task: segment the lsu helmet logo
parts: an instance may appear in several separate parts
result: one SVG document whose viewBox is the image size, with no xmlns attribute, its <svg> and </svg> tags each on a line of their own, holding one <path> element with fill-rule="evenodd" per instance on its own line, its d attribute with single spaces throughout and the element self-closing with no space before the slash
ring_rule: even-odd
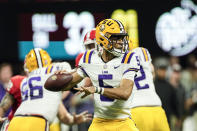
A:
<svg viewBox="0 0 197 131">
<path fill-rule="evenodd" d="M 105 29 L 105 25 L 103 23 L 100 27 L 100 31 L 102 31 L 102 33 Z"/>
</svg>

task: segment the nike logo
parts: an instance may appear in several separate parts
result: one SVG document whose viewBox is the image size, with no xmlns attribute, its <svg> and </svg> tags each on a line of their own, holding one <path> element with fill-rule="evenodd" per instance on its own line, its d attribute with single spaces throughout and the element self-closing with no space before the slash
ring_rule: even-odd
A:
<svg viewBox="0 0 197 131">
<path fill-rule="evenodd" d="M 119 64 L 118 66 L 114 66 L 114 69 L 116 69 L 121 66 Z"/>
</svg>

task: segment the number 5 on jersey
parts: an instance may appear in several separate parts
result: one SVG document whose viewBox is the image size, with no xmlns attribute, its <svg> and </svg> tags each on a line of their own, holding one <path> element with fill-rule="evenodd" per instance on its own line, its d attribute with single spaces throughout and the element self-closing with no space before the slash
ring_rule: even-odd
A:
<svg viewBox="0 0 197 131">
<path fill-rule="evenodd" d="M 111 86 L 105 86 L 103 80 L 112 80 L 113 76 L 112 78 L 112 74 L 100 74 L 102 75 L 98 75 L 99 85 L 100 87 L 105 88 L 114 88 Z M 114 100 L 115 99 L 111 99 L 106 97 L 102 95 L 100 95 L 100 100 L 102 101 L 109 102 L 113 102 Z"/>
</svg>

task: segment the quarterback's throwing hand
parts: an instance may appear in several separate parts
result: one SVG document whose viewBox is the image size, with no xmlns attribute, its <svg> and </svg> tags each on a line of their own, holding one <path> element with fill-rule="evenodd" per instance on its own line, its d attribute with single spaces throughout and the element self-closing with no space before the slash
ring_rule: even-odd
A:
<svg viewBox="0 0 197 131">
<path fill-rule="evenodd" d="M 89 95 L 95 93 L 95 87 L 93 86 L 89 86 L 91 87 L 85 87 L 73 88 L 76 90 L 80 91 L 81 93 L 83 92 L 86 93 L 82 96 L 80 97 L 83 98 L 84 98 Z"/>
</svg>

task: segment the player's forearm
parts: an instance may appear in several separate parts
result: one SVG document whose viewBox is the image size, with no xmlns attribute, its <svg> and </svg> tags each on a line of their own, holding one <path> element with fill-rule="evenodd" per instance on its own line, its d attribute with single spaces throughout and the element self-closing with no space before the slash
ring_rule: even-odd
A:
<svg viewBox="0 0 197 131">
<path fill-rule="evenodd" d="M 61 122 L 65 124 L 70 124 L 68 125 L 73 124 L 74 120 L 73 116 L 70 114 L 64 106 L 62 102 L 61 102 L 59 106 L 58 113 L 58 117 Z"/>
<path fill-rule="evenodd" d="M 117 88 L 105 88 L 104 91 L 103 95 L 107 97 L 112 99 L 127 100 L 129 97 L 131 93 L 123 90 L 119 87 Z"/>
<path fill-rule="evenodd" d="M 65 124 L 70 125 L 74 123 L 74 119 L 73 116 L 68 113 L 69 114 L 67 114 L 60 116 L 59 117 L 60 121 Z"/>
<path fill-rule="evenodd" d="M 126 100 L 130 97 L 133 87 L 133 82 L 129 80 L 125 79 L 123 79 L 120 84 L 120 87 L 116 88 L 105 88 L 104 91 L 103 95 L 110 98 L 115 99 Z"/>
<path fill-rule="evenodd" d="M 5 113 L 5 110 L 4 109 L 0 107 L 0 117 L 3 117 Z"/>
<path fill-rule="evenodd" d="M 4 116 L 5 112 L 13 105 L 14 100 L 10 94 L 8 93 L 6 93 L 6 94 L 2 100 L 0 104 L 0 116 Z"/>
<path fill-rule="evenodd" d="M 85 77 L 87 78 L 84 78 L 84 87 L 86 87 L 93 86 L 93 85 L 89 77 Z"/>
</svg>

